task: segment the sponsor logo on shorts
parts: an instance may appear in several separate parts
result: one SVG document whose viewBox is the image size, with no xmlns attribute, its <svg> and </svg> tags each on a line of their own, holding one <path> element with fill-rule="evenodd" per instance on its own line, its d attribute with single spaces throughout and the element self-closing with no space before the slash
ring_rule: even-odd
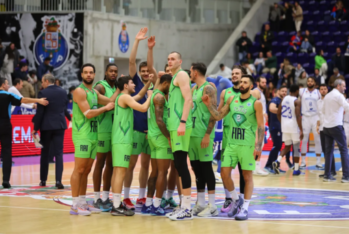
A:
<svg viewBox="0 0 349 234">
<path fill-rule="evenodd" d="M 251 163 L 248 165 L 253 166 L 253 164 Z"/>
<path fill-rule="evenodd" d="M 206 154 L 205 157 L 208 157 L 209 155 L 210 154 Z"/>
<path fill-rule="evenodd" d="M 133 143 L 133 149 L 137 149 L 137 144 L 139 143 Z"/>
<path fill-rule="evenodd" d="M 168 148 L 167 150 L 167 154 L 172 154 L 172 152 L 171 148 Z"/>
<path fill-rule="evenodd" d="M 176 145 L 180 145 L 180 143 L 176 143 Z"/>
<path fill-rule="evenodd" d="M 83 152 L 88 152 L 88 145 L 80 145 L 80 151 Z"/>
<path fill-rule="evenodd" d="M 104 145 L 105 141 L 99 141 L 98 144 L 99 147 L 104 147 Z"/>
<path fill-rule="evenodd" d="M 130 155 L 125 155 L 124 157 L 124 161 L 128 161 L 126 162 L 130 161 Z"/>
</svg>

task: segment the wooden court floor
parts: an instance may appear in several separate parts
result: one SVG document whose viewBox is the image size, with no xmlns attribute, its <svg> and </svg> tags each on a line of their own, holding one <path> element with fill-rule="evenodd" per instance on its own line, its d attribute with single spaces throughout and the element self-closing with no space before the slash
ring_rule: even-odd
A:
<svg viewBox="0 0 349 234">
<path fill-rule="evenodd" d="M 65 206 L 53 201 L 57 197 L 69 195 L 69 179 L 74 166 L 74 162 L 66 162 L 64 168 L 63 183 L 66 187 L 66 191 L 50 190 L 51 194 L 42 194 L 38 187 L 39 179 L 39 165 L 15 166 L 12 170 L 11 186 L 27 186 L 31 189 L 30 196 L 26 196 L 26 191 L 18 192 L 0 189 L 0 234 L 21 233 L 32 233 L 39 234 L 60 233 L 64 234 L 79 233 L 151 233 L 177 234 L 182 233 L 212 233 L 216 234 L 225 233 L 256 233 L 260 234 L 283 233 L 306 233 L 310 234 L 333 233 L 349 234 L 349 220 L 336 220 L 332 221 L 320 220 L 252 220 L 240 222 L 233 220 L 195 218 L 191 221 L 175 222 L 163 217 L 154 217 L 137 214 L 132 217 L 113 217 L 108 213 L 97 214 L 87 217 L 69 215 L 69 206 Z M 258 188 L 298 188 L 332 190 L 349 191 L 349 185 L 340 183 L 341 173 L 338 174 L 336 183 L 325 183 L 317 177 L 323 172 L 315 170 L 307 170 L 305 175 L 298 177 L 293 177 L 290 171 L 283 175 L 272 175 L 265 177 L 254 177 L 254 185 Z M 50 164 L 48 184 L 54 186 L 54 164 Z M 138 181 L 138 174 L 140 166 L 138 162 L 135 172 L 133 188 L 137 189 Z M 308 158 L 308 164 L 315 164 L 315 158 Z M 234 170 L 233 175 L 234 181 L 238 181 L 238 174 Z M 342 201 L 349 206 L 349 195 Z M 266 163 L 267 156 L 262 157 L 262 165 Z M 93 189 L 89 187 L 88 194 L 92 197 Z M 89 184 L 92 184 L 92 174 L 89 178 Z M 191 202 L 195 203 L 194 195 Z M 223 187 L 220 183 L 217 188 Z M 194 179 L 192 175 L 193 185 L 194 187 Z"/>
</svg>

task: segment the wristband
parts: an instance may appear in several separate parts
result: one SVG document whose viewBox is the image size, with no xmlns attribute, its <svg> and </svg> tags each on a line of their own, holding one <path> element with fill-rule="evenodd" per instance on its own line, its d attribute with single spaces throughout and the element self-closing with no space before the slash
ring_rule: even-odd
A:
<svg viewBox="0 0 349 234">
<path fill-rule="evenodd" d="M 181 123 L 186 123 L 186 121 L 184 120 L 180 120 Z"/>
</svg>

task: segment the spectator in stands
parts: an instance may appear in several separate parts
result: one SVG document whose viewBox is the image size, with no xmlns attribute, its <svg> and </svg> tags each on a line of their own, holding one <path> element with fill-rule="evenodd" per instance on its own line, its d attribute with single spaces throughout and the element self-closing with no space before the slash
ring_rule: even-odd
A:
<svg viewBox="0 0 349 234">
<path fill-rule="evenodd" d="M 300 49 L 301 52 L 307 53 L 311 53 L 313 51 L 313 47 L 311 43 L 309 42 L 308 38 L 305 38 L 302 42 Z"/>
<path fill-rule="evenodd" d="M 315 44 L 314 37 L 310 34 L 309 30 L 305 30 L 304 40 L 307 39 L 314 48 Z"/>
<path fill-rule="evenodd" d="M 264 28 L 265 28 L 264 32 L 262 32 L 261 39 L 261 49 L 263 53 L 264 57 L 266 57 L 266 53 L 271 50 L 271 45 L 273 41 L 274 37 L 274 35 L 272 31 L 270 31 L 270 27 L 269 24 L 265 24 Z"/>
<path fill-rule="evenodd" d="M 242 65 L 246 70 L 248 75 L 256 75 L 256 69 L 254 65 L 249 63 L 246 59 L 243 63 L 242 61 Z"/>
<path fill-rule="evenodd" d="M 60 79 L 56 78 L 54 81 L 54 84 L 57 86 L 61 87 L 62 85 L 62 83 Z"/>
<path fill-rule="evenodd" d="M 302 72 L 306 70 L 302 67 L 302 65 L 298 63 L 296 68 L 295 69 L 295 83 L 298 84 L 298 79 L 301 75 Z"/>
<path fill-rule="evenodd" d="M 269 104 L 271 100 L 275 97 L 276 93 L 276 89 L 273 83 L 271 81 L 268 85 L 268 87 L 269 88 L 265 89 L 265 96 L 267 100 L 267 101 Z"/>
<path fill-rule="evenodd" d="M 340 0 L 335 4 L 335 5 L 332 10 L 331 16 L 332 16 L 334 20 L 336 20 L 340 21 L 345 20 L 347 16 L 347 12 L 344 6 L 342 1 Z"/>
<path fill-rule="evenodd" d="M 297 32 L 301 30 L 301 27 L 303 19 L 303 11 L 301 6 L 300 6 L 298 1 L 295 1 L 293 11 L 293 16 L 295 24 L 295 27 Z"/>
<path fill-rule="evenodd" d="M 256 68 L 257 75 L 261 75 L 260 74 L 262 71 L 265 65 L 265 61 L 263 57 L 263 52 L 259 52 L 259 57 L 255 59 L 254 64 L 254 65 Z"/>
<path fill-rule="evenodd" d="M 12 77 L 11 75 L 14 71 L 14 60 L 15 56 L 13 51 L 8 45 L 5 50 L 2 62 L 2 66 L 0 70 L 0 73 L 1 77 L 6 78 L 8 81 L 8 83 L 11 87 L 12 85 Z"/>
<path fill-rule="evenodd" d="M 243 31 L 242 34 L 242 36 L 237 40 L 236 45 L 239 49 L 239 61 L 241 62 L 245 59 L 250 47 L 252 46 L 252 42 L 247 36 L 247 35 L 246 31 Z"/>
<path fill-rule="evenodd" d="M 33 70 L 29 71 L 29 72 L 27 76 L 28 78 L 28 82 L 31 83 L 34 88 L 35 93 L 35 97 L 37 97 L 39 89 L 38 91 L 37 81 L 38 82 L 36 74 L 36 70 Z"/>
<path fill-rule="evenodd" d="M 325 81 L 327 78 L 327 73 L 328 67 L 326 59 L 323 57 L 324 53 L 321 49 L 315 57 L 315 68 L 318 69 L 319 69 L 320 75 L 325 77 Z"/>
<path fill-rule="evenodd" d="M 19 68 L 17 71 L 15 68 L 15 70 L 12 77 L 13 79 L 18 78 L 22 79 L 24 81 L 28 81 L 27 73 L 28 71 L 28 67 L 27 63 L 20 62 L 19 64 Z M 27 96 L 22 95 L 25 97 Z"/>
<path fill-rule="evenodd" d="M 272 32 L 273 31 L 274 31 L 278 32 L 280 27 L 281 13 L 282 13 L 280 8 L 277 3 L 274 3 L 274 4 L 273 8 L 272 6 L 269 15 L 269 19 Z"/>
<path fill-rule="evenodd" d="M 349 37 L 348 35 L 348 39 L 345 45 L 345 52 L 344 54 L 345 60 L 346 74 L 349 74 Z"/>
<path fill-rule="evenodd" d="M 252 57 L 251 53 L 247 53 L 245 61 L 246 61 L 250 64 L 253 64 L 254 62 L 253 58 Z"/>
<path fill-rule="evenodd" d="M 345 60 L 344 56 L 341 52 L 341 48 L 339 47 L 336 48 L 336 53 L 332 56 L 332 60 L 334 67 L 338 68 L 339 72 L 343 74 L 345 70 Z"/>
<path fill-rule="evenodd" d="M 283 17 L 282 25 L 282 29 L 286 31 L 294 31 L 295 29 L 295 25 L 293 21 L 293 7 L 290 3 L 286 2 L 284 4 L 284 8 L 283 12 L 284 12 L 282 19 Z"/>
<path fill-rule="evenodd" d="M 308 74 L 307 75 L 306 71 L 302 71 L 300 75 L 297 80 L 297 84 L 300 85 L 300 84 L 304 86 L 302 87 L 306 87 L 307 86 L 307 82 Z"/>
<path fill-rule="evenodd" d="M 273 56 L 271 51 L 268 51 L 267 54 L 267 58 L 265 58 L 265 68 L 261 71 L 264 73 L 270 73 L 272 75 L 276 72 L 277 68 L 277 58 L 274 56 Z"/>
<path fill-rule="evenodd" d="M 284 58 L 284 62 L 280 64 L 280 68 L 278 74 L 278 81 L 277 88 L 280 88 L 282 85 L 284 81 L 285 81 L 288 86 L 292 85 L 294 82 L 294 68 L 291 64 L 288 58 Z"/>
<path fill-rule="evenodd" d="M 218 73 L 214 74 L 217 76 L 220 76 L 224 78 L 231 79 L 232 70 L 223 64 L 220 64 L 220 71 L 219 69 Z"/>
<path fill-rule="evenodd" d="M 325 78 L 324 76 L 320 75 L 320 73 L 319 69 L 315 68 L 314 73 L 314 77 L 317 85 L 320 86 L 321 84 L 325 84 L 326 79 Z"/>
<path fill-rule="evenodd" d="M 339 72 L 339 69 L 335 67 L 333 70 L 333 74 L 334 73 L 330 78 L 329 82 L 329 86 L 332 88 L 335 88 L 333 84 L 334 84 L 335 80 L 340 79 L 344 80 L 345 81 L 344 75 L 343 77 Z"/>
<path fill-rule="evenodd" d="M 73 93 L 76 88 L 75 86 L 71 86 L 69 89 L 69 92 L 67 96 L 70 103 L 72 102 L 73 98 Z"/>
<path fill-rule="evenodd" d="M 46 57 L 44 60 L 44 62 L 39 66 L 37 71 L 38 85 L 38 89 L 41 90 L 42 84 L 42 78 L 43 76 L 51 71 L 51 66 L 49 65 L 51 60 L 51 58 L 50 57 Z"/>
<path fill-rule="evenodd" d="M 302 43 L 302 39 L 303 39 L 301 35 L 301 33 L 299 30 L 296 35 L 294 35 L 291 37 L 290 46 L 288 50 L 289 53 L 289 51 L 296 52 L 299 50 L 299 49 Z"/>
</svg>

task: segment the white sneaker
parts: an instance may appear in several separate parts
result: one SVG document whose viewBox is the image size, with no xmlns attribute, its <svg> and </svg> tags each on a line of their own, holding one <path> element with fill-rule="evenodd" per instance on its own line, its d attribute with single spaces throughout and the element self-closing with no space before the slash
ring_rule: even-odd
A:
<svg viewBox="0 0 349 234">
<path fill-rule="evenodd" d="M 342 167 L 338 170 L 341 172 L 342 172 Z"/>
<path fill-rule="evenodd" d="M 173 209 L 172 212 L 166 213 L 166 217 L 170 217 L 174 215 L 181 210 L 180 207 L 180 205 L 179 205 Z"/>
<path fill-rule="evenodd" d="M 200 217 L 211 217 L 218 216 L 219 213 L 217 209 L 216 205 L 214 205 L 208 204 L 206 208 L 201 212 L 197 215 Z"/>
<path fill-rule="evenodd" d="M 176 214 L 169 217 L 169 219 L 174 220 L 172 221 L 177 221 L 192 220 L 193 218 L 192 210 L 184 209 L 180 209 L 180 212 L 176 213 Z"/>
<path fill-rule="evenodd" d="M 305 163 L 301 163 L 300 168 L 301 169 L 305 169 L 306 168 L 306 164 Z"/>
<path fill-rule="evenodd" d="M 77 205 L 76 207 L 72 206 L 70 212 L 71 215 L 78 215 L 87 216 L 91 215 L 91 212 L 85 207 L 81 205 Z"/>
<path fill-rule="evenodd" d="M 97 214 L 101 213 L 101 210 L 97 208 L 90 204 L 86 203 L 84 204 L 82 204 L 82 206 L 93 214 Z"/>
<path fill-rule="evenodd" d="M 203 207 L 199 205 L 197 204 L 199 203 L 196 203 L 192 210 L 193 215 L 197 215 L 204 210 L 205 210 L 205 207 Z"/>
<path fill-rule="evenodd" d="M 221 177 L 220 173 L 216 172 L 215 171 L 215 175 L 216 183 L 221 184 L 223 183 Z"/>
<path fill-rule="evenodd" d="M 260 176 L 265 176 L 269 175 L 269 172 L 266 171 L 260 168 L 258 168 L 252 172 L 254 173 L 252 174 Z"/>
</svg>

